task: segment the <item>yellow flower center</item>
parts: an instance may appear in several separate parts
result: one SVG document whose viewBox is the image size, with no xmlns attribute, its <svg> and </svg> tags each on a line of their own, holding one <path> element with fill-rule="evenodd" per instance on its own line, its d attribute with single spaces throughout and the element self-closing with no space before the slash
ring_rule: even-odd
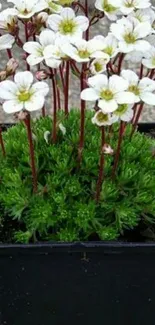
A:
<svg viewBox="0 0 155 325">
<path fill-rule="evenodd" d="M 127 44 L 134 44 L 135 43 L 137 39 L 134 34 L 130 32 L 131 33 L 128 33 L 124 35 L 124 39 Z"/>
<path fill-rule="evenodd" d="M 112 91 L 111 91 L 108 89 L 104 90 L 102 90 L 100 94 L 100 96 L 101 98 L 107 100 L 105 101 L 109 101 L 113 99 L 113 95 Z"/>
<path fill-rule="evenodd" d="M 89 58 L 90 54 L 91 53 L 86 50 L 79 50 L 78 53 L 79 57 L 83 59 L 88 58 Z"/>
<path fill-rule="evenodd" d="M 60 23 L 59 27 L 59 31 L 63 34 L 65 35 L 68 34 L 74 34 L 75 31 L 77 26 L 74 20 L 70 19 L 71 20 L 64 20 Z"/>
<path fill-rule="evenodd" d="M 134 7 L 134 0 L 129 0 L 125 3 L 125 7 L 130 8 Z"/>
<path fill-rule="evenodd" d="M 96 117 L 97 121 L 100 123 L 108 122 L 109 119 L 107 114 L 102 113 L 104 112 L 99 112 Z"/>
<path fill-rule="evenodd" d="M 109 4 L 108 0 L 103 0 L 103 7 L 104 11 L 111 13 L 116 11 L 118 8 L 110 4 Z"/>
<path fill-rule="evenodd" d="M 96 72 L 100 72 L 102 69 L 102 64 L 98 62 L 97 61 L 94 65 Z"/>
<path fill-rule="evenodd" d="M 27 15 L 32 11 L 29 11 L 25 8 L 24 10 L 20 11 L 20 13 L 26 16 Z"/>
<path fill-rule="evenodd" d="M 113 54 L 113 47 L 109 46 L 107 46 L 104 50 L 103 52 L 109 55 L 110 56 L 114 55 Z"/>
<path fill-rule="evenodd" d="M 128 109 L 128 105 L 126 104 L 122 104 L 121 106 L 120 104 L 118 108 L 115 112 L 115 114 L 119 116 L 123 115 L 127 110 Z"/>
<path fill-rule="evenodd" d="M 28 101 L 31 97 L 32 93 L 31 93 L 27 91 L 20 91 L 20 93 L 18 95 L 18 100 L 22 102 L 24 102 Z"/>
<path fill-rule="evenodd" d="M 129 85 L 128 91 L 133 92 L 137 97 L 140 93 L 139 89 L 137 85 L 131 85 L 130 87 Z"/>
</svg>

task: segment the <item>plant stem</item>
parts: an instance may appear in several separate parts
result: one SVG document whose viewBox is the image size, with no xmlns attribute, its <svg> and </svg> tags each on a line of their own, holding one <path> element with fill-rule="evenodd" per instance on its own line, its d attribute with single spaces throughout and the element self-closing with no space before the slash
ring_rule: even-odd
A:
<svg viewBox="0 0 155 325">
<path fill-rule="evenodd" d="M 84 144 L 85 128 L 85 118 L 86 102 L 83 100 L 81 100 L 81 115 L 80 136 L 80 140 L 78 152 L 78 160 L 79 164 L 81 163 L 83 148 L 84 148 Z M 81 84 L 81 93 L 85 88 L 85 79 L 86 75 L 85 74 L 85 70 L 87 69 L 87 65 L 88 64 L 84 63 L 82 65 L 81 76 L 81 80 L 80 78 Z"/>
<path fill-rule="evenodd" d="M 141 64 L 139 78 L 142 79 L 143 77 L 143 75 L 144 67 L 142 63 Z"/>
<path fill-rule="evenodd" d="M 67 61 L 66 62 L 66 68 L 65 83 L 65 105 L 64 109 L 65 111 L 65 115 L 67 116 L 69 112 L 69 107 L 68 109 L 69 103 L 69 85 L 70 69 L 70 64 L 69 60 Z"/>
<path fill-rule="evenodd" d="M 121 53 L 119 58 L 118 67 L 118 75 L 120 75 L 123 61 L 124 57 L 124 55 L 125 54 Z"/>
<path fill-rule="evenodd" d="M 125 128 L 124 122 L 122 120 L 120 123 L 119 135 L 117 148 L 115 156 L 113 168 L 112 173 L 112 178 L 116 177 L 115 176 L 118 165 L 120 155 L 122 140 L 123 140 L 123 136 Z"/>
<path fill-rule="evenodd" d="M 9 49 L 7 49 L 8 58 L 11 59 L 13 57 L 12 54 L 11 50 Z"/>
<path fill-rule="evenodd" d="M 45 117 L 46 115 L 46 113 L 45 104 L 42 109 L 42 117 Z"/>
<path fill-rule="evenodd" d="M 57 135 L 57 89 L 56 85 L 55 72 L 54 72 L 51 77 L 52 77 L 52 81 L 53 93 L 53 126 L 52 139 L 53 143 L 56 143 Z M 51 68 L 52 72 L 54 71 Z"/>
<path fill-rule="evenodd" d="M 30 157 L 30 161 L 32 174 L 33 184 L 33 192 L 36 193 L 37 191 L 37 175 L 35 161 L 34 147 L 33 142 L 31 126 L 30 115 L 29 113 L 27 117 L 24 121 L 27 129 L 28 140 L 29 142 Z"/>
<path fill-rule="evenodd" d="M 100 194 L 103 180 L 104 175 L 104 171 L 105 157 L 103 150 L 103 149 L 105 142 L 105 129 L 103 125 L 101 128 L 101 147 L 100 164 L 99 173 L 98 177 L 96 193 L 96 201 L 98 202 L 100 198 Z"/>
<path fill-rule="evenodd" d="M 2 130 L 0 127 L 0 143 L 2 150 L 3 155 L 5 158 L 6 155 L 4 143 L 2 134 Z"/>
<path fill-rule="evenodd" d="M 85 16 L 89 19 L 88 5 L 88 0 L 85 0 Z M 85 38 L 87 42 L 89 39 L 89 27 L 90 27 L 89 25 L 85 33 Z"/>
<path fill-rule="evenodd" d="M 138 110 L 137 114 L 133 123 L 132 130 L 130 135 L 130 139 L 132 139 L 132 137 L 136 129 L 137 125 L 139 121 L 139 119 L 141 115 L 144 105 L 144 103 L 141 103 Z"/>
</svg>

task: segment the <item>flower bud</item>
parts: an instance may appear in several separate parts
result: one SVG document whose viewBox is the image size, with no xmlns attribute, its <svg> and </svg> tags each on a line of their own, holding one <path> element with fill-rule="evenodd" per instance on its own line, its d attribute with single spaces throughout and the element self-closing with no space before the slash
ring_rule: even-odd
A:
<svg viewBox="0 0 155 325">
<path fill-rule="evenodd" d="M 11 58 L 8 62 L 6 66 L 6 70 L 7 76 L 10 75 L 14 74 L 19 65 L 19 64 L 18 60 L 17 60 L 13 58 Z"/>
<path fill-rule="evenodd" d="M 6 71 L 0 71 L 0 81 L 4 81 L 5 80 L 7 76 Z"/>
<path fill-rule="evenodd" d="M 112 149 L 110 145 L 106 144 L 105 143 L 102 149 L 102 150 L 104 154 L 113 155 L 114 154 L 114 150 Z"/>
<path fill-rule="evenodd" d="M 48 72 L 45 70 L 39 70 L 41 71 L 37 71 L 35 75 L 36 79 L 40 81 L 44 80 L 48 78 Z"/>
<path fill-rule="evenodd" d="M 15 118 L 21 121 L 26 119 L 28 114 L 26 111 L 21 111 L 17 113 L 15 113 Z"/>
<path fill-rule="evenodd" d="M 45 24 L 48 18 L 48 14 L 46 12 L 43 12 L 39 13 L 36 17 L 36 23 L 41 24 Z"/>
</svg>

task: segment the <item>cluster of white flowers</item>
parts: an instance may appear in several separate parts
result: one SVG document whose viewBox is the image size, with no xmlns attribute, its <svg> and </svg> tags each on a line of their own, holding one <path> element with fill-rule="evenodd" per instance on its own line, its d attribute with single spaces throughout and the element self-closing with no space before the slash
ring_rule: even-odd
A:
<svg viewBox="0 0 155 325">
<path fill-rule="evenodd" d="M 155 13 L 150 0 L 95 0 L 95 7 L 99 12 L 103 12 L 111 22 L 108 36 L 98 35 L 90 39 L 85 37 L 88 30 L 91 26 L 91 20 L 86 15 L 77 13 L 71 5 L 75 2 L 71 0 L 9 0 L 15 7 L 3 10 L 0 14 L 0 28 L 4 33 L 0 38 L 0 50 L 11 49 L 15 41 L 18 40 L 18 19 L 24 24 L 33 24 L 33 18 L 37 18 L 42 25 L 36 33 L 35 38 L 25 42 L 23 49 L 26 53 L 26 59 L 29 66 L 34 66 L 42 63 L 48 69 L 57 69 L 67 61 L 75 64 L 80 63 L 85 64 L 87 69 L 85 77 L 87 83 L 89 87 L 81 92 L 81 97 L 82 101 L 93 101 L 97 103 L 98 110 L 93 118 L 93 122 L 100 126 L 112 124 L 120 119 L 126 122 L 130 121 L 133 117 L 133 105 L 143 102 L 149 105 L 155 105 L 155 82 L 153 79 L 154 74 L 152 73 L 150 78 L 150 70 L 155 69 L 155 48 L 150 37 L 154 37 L 155 30 L 154 29 Z M 48 92 L 48 88 L 47 84 L 43 82 L 37 83 L 32 86 L 33 77 L 31 72 L 18 72 L 14 78 L 14 82 L 7 80 L 0 83 L 0 97 L 5 101 L 3 107 L 6 112 L 11 113 L 24 109 L 30 111 L 39 109 L 44 105 L 45 97 Z M 139 70 L 145 67 L 145 75 L 135 73 L 131 70 L 122 69 L 123 60 L 133 60 L 139 64 Z"/>
</svg>

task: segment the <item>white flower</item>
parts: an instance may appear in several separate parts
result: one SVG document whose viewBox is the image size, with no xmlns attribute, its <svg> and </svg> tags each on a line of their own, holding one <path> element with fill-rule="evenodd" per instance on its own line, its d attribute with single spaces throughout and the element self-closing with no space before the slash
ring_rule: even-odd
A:
<svg viewBox="0 0 155 325">
<path fill-rule="evenodd" d="M 113 113 L 113 116 L 118 120 L 120 120 L 126 122 L 130 122 L 132 120 L 134 113 L 133 109 L 133 105 L 124 104 L 120 104 L 122 105 L 119 105 L 117 110 Z"/>
<path fill-rule="evenodd" d="M 118 44 L 118 40 L 111 34 L 113 33 L 110 33 L 105 37 L 101 35 L 95 36 L 94 39 L 100 41 L 102 44 L 102 51 L 110 56 L 110 58 L 112 58 L 116 56 L 119 52 Z M 99 52 L 98 55 L 98 57 L 102 57 L 102 53 Z"/>
<path fill-rule="evenodd" d="M 53 68 L 57 69 L 60 65 L 63 59 L 66 57 L 64 52 L 63 50 L 66 43 L 65 39 L 60 37 L 56 37 L 54 44 L 53 44 L 46 46 L 43 52 L 44 58 L 47 66 Z"/>
<path fill-rule="evenodd" d="M 119 104 L 129 103 L 132 104 L 134 103 L 135 97 L 131 92 L 126 92 L 126 91 L 128 87 L 128 82 L 123 79 L 122 77 L 115 75 L 114 75 L 108 79 L 106 75 L 97 75 L 88 79 L 88 84 L 89 84 L 91 88 L 88 88 L 82 91 L 81 95 L 81 99 L 83 100 L 90 101 L 97 101 L 98 99 L 98 106 L 102 111 L 104 113 L 110 113 L 116 110 L 117 109 Z"/>
<path fill-rule="evenodd" d="M 131 20 L 136 22 L 134 23 L 150 22 L 151 26 L 155 19 L 155 12 L 150 8 L 147 9 L 137 10 L 132 12 L 132 13 L 128 15 L 128 19 L 132 19 Z"/>
<path fill-rule="evenodd" d="M 37 82 L 32 85 L 33 81 L 33 76 L 31 72 L 27 71 L 23 72 L 19 72 L 15 75 L 14 80 L 14 82 L 9 80 L 3 81 L 0 84 L 0 98 L 4 100 L 3 108 L 6 113 L 15 113 L 20 111 L 24 109 L 25 110 L 30 112 L 38 110 L 42 108 L 44 104 L 45 98 L 45 96 L 48 94 L 49 88 L 46 82 Z"/>
<path fill-rule="evenodd" d="M 113 23 L 111 26 L 111 31 L 116 38 L 118 39 L 119 43 L 119 48 L 120 52 L 124 53 L 128 53 L 134 51 L 145 51 L 149 50 L 150 46 L 150 44 L 145 40 L 141 40 L 145 37 L 151 33 L 151 26 L 150 22 L 138 23 L 135 25 L 134 21 L 132 21 L 127 18 L 123 18 L 119 20 L 118 19 L 117 23 Z"/>
<path fill-rule="evenodd" d="M 0 36 L 0 50 L 9 49 L 11 49 L 14 42 L 15 42 L 15 38 L 11 35 L 9 34 L 5 34 L 7 35 Z"/>
<path fill-rule="evenodd" d="M 102 43 L 98 40 L 93 39 L 88 41 L 87 41 L 83 39 L 77 39 L 74 43 L 74 45 L 68 43 L 64 44 L 63 48 L 63 52 L 69 57 L 78 62 L 89 62 L 90 59 L 96 57 L 95 53 L 99 50 L 102 49 Z M 104 55 L 102 52 L 102 57 L 104 57 Z M 108 57 L 109 59 L 109 56 Z"/>
<path fill-rule="evenodd" d="M 56 13 L 60 13 L 62 9 L 62 7 L 63 6 L 59 5 L 59 0 L 53 0 L 55 1 L 51 0 L 45 0 L 46 4 L 47 4 L 47 8 L 52 12 Z"/>
<path fill-rule="evenodd" d="M 12 32 L 12 27 L 13 29 L 17 21 L 16 10 L 12 8 L 8 8 L 4 10 L 0 13 L 0 29 L 3 29 L 10 32 L 11 30 Z"/>
<path fill-rule="evenodd" d="M 44 30 L 43 30 L 38 38 L 39 42 L 29 41 L 31 42 L 26 42 L 23 47 L 23 48 L 26 52 L 30 54 L 27 58 L 27 61 L 30 66 L 36 65 L 44 60 L 44 50 L 46 47 L 47 46 L 51 44 L 54 44 L 55 40 L 55 34 L 53 31 L 46 29 Z"/>
<path fill-rule="evenodd" d="M 117 121 L 117 118 L 112 116 L 110 115 L 112 114 L 107 114 L 102 112 L 102 110 L 99 110 L 92 119 L 92 123 L 97 125 L 101 127 L 102 126 L 111 125 Z"/>
<path fill-rule="evenodd" d="M 87 17 L 83 16 L 77 16 L 76 18 L 74 11 L 70 8 L 63 8 L 60 13 L 60 15 L 54 14 L 50 15 L 48 19 L 48 24 L 51 29 L 56 33 L 66 38 L 70 41 L 72 39 L 77 38 L 81 38 L 84 31 L 86 31 L 89 25 L 89 21 Z"/>
<path fill-rule="evenodd" d="M 155 81 L 152 80 L 146 77 L 140 80 L 136 73 L 130 70 L 124 70 L 121 72 L 121 76 L 127 81 L 129 85 L 128 87 L 128 91 L 133 93 L 135 97 L 135 103 L 142 101 L 147 104 L 150 105 L 155 105 L 155 94 L 153 94 L 153 92 L 155 89 Z"/>
<path fill-rule="evenodd" d="M 17 14 L 19 18 L 27 18 L 25 19 L 32 17 L 34 14 L 43 10 L 46 8 L 46 4 L 44 0 L 8 0 L 6 1 L 11 2 L 15 5 L 16 13 Z"/>
<path fill-rule="evenodd" d="M 150 0 L 122 0 L 122 4 L 121 5 L 120 10 L 124 15 L 128 15 L 129 14 L 133 11 L 137 9 L 145 9 L 150 7 L 151 5 Z"/>
<path fill-rule="evenodd" d="M 155 69 L 155 47 L 152 46 L 149 51 L 144 53 L 143 55 L 144 59 L 142 60 L 142 64 L 149 69 Z"/>
<path fill-rule="evenodd" d="M 90 66 L 90 70 L 93 75 L 100 74 L 104 72 L 105 70 L 106 72 L 106 66 L 110 59 L 108 55 L 106 54 L 105 53 L 103 58 L 97 58 L 93 60 Z"/>
<path fill-rule="evenodd" d="M 111 20 L 113 21 L 117 20 L 117 15 L 119 12 L 120 7 L 121 3 L 121 0 L 96 0 L 95 5 L 96 8 L 101 11 L 104 11 L 105 15 Z"/>
</svg>

